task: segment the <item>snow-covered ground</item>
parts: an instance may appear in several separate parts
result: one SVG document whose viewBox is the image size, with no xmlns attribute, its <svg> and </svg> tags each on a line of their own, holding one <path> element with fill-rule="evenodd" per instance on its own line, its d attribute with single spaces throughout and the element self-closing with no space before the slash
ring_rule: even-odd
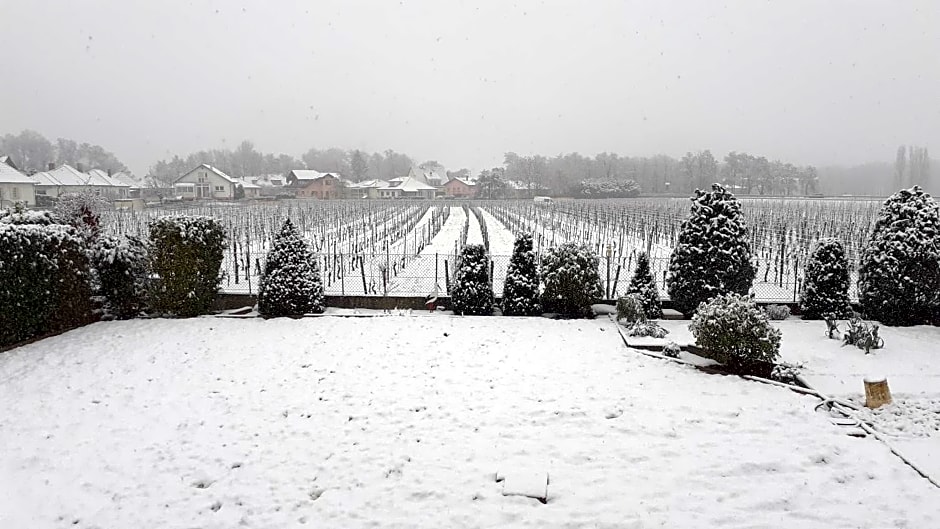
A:
<svg viewBox="0 0 940 529">
<path fill-rule="evenodd" d="M 469 217 L 469 225 L 466 244 L 473 244 L 482 245 L 484 241 L 483 240 L 482 233 L 479 221 L 476 215 L 470 212 Z"/>
<path fill-rule="evenodd" d="M 506 273 L 513 250 L 515 235 L 500 221 L 485 209 L 481 207 L 481 214 L 487 226 L 490 244 L 490 253 L 494 263 L 493 270 L 493 287 L 495 295 L 498 297 L 502 296 Z"/>
<path fill-rule="evenodd" d="M 853 439 L 812 409 L 817 399 L 738 378 L 703 374 L 689 367 L 649 358 L 624 348 L 611 322 L 430 315 L 426 317 L 147 320 L 99 323 L 0 354 L 0 527 L 364 527 L 650 527 L 927 528 L 940 526 L 938 491 L 873 439 Z M 503 494 L 496 472 L 514 480 L 531 470 L 549 475 L 548 503 Z"/>
<path fill-rule="evenodd" d="M 452 270 L 454 264 L 454 252 L 459 250 L 457 246 L 467 216 L 462 207 L 450 207 L 448 217 L 439 231 L 414 259 L 409 264 L 403 272 L 393 279 L 389 290 L 391 294 L 406 295 L 429 295 L 435 293 L 442 295 L 446 294 L 445 259 Z"/>
</svg>

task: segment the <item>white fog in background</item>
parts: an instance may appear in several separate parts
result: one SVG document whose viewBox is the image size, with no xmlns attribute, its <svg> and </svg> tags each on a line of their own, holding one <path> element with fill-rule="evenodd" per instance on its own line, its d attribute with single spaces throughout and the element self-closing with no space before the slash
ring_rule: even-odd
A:
<svg viewBox="0 0 940 529">
<path fill-rule="evenodd" d="M 3 52 L 1 134 L 30 128 L 52 138 L 63 137 L 102 144 L 141 175 L 156 159 L 216 147 L 234 148 L 241 139 L 251 139 L 260 150 L 299 155 L 311 146 L 395 150 L 455 167 L 481 169 L 502 163 L 504 151 L 553 155 L 561 152 L 681 155 L 688 150 L 747 151 L 807 164 L 854 164 L 872 160 L 892 161 L 898 144 L 918 144 L 940 149 L 940 1 L 551 2 L 421 2 L 95 1 L 0 0 L 0 48 Z"/>
</svg>

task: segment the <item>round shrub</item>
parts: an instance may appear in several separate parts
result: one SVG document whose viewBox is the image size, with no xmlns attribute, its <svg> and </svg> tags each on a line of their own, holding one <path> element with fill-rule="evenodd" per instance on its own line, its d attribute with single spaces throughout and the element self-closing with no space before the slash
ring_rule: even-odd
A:
<svg viewBox="0 0 940 529">
<path fill-rule="evenodd" d="M 699 346 L 717 354 L 719 360 L 736 367 L 745 367 L 754 362 L 774 363 L 778 358 L 781 336 L 781 332 L 770 324 L 766 314 L 759 308 L 750 296 L 730 293 L 721 295 L 701 304 L 695 313 L 689 328 Z"/>
<path fill-rule="evenodd" d="M 536 259 L 531 235 L 521 234 L 515 239 L 513 253 L 507 271 L 504 286 L 502 304 L 502 315 L 523 316 L 541 315 L 541 305 L 539 299 L 539 279 Z"/>
<path fill-rule="evenodd" d="M 0 345 L 7 345 L 45 334 L 74 328 L 92 321 L 90 270 L 84 241 L 73 228 L 60 225 L 40 225 L 0 223 Z"/>
<path fill-rule="evenodd" d="M 152 270 L 155 276 L 150 293 L 150 305 L 154 312 L 182 317 L 191 317 L 208 313 L 218 292 L 221 281 L 220 269 L 225 245 L 225 234 L 220 222 L 207 216 L 167 215 L 150 222 L 150 250 Z"/>
<path fill-rule="evenodd" d="M 918 186 L 899 191 L 885 201 L 861 258 L 858 286 L 860 303 L 866 316 L 888 325 L 916 325 L 930 322 L 937 314 L 940 303 L 940 210 L 935 200 Z"/>
<path fill-rule="evenodd" d="M 852 313 L 849 297 L 849 272 L 845 251 L 841 243 L 832 237 L 818 240 L 805 266 L 803 287 L 800 298 L 800 311 L 803 319 L 845 318 Z"/>
<path fill-rule="evenodd" d="M 567 317 L 585 317 L 590 318 L 594 316 L 591 305 L 601 298 L 602 291 L 598 269 L 599 261 L 597 256 L 589 247 L 575 243 L 566 243 L 550 249 L 543 255 L 542 266 L 544 289 L 541 297 L 543 309 Z"/>
<path fill-rule="evenodd" d="M 637 262 L 637 266 L 627 289 L 627 294 L 635 295 L 640 301 L 646 317 L 653 319 L 657 319 L 662 318 L 662 313 L 659 292 L 652 274 L 650 264 L 649 258 L 646 252 L 641 252 L 638 257 Z"/>
<path fill-rule="evenodd" d="M 670 261 L 667 289 L 675 309 L 688 316 L 703 302 L 723 293 L 746 294 L 751 287 L 756 271 L 751 261 L 751 251 L 747 236 L 747 226 L 736 198 L 718 184 L 713 184 L 710 192 L 697 191 L 692 200 L 691 215 L 682 225 Z"/>
<path fill-rule="evenodd" d="M 260 283 L 258 299 L 258 310 L 261 315 L 270 317 L 289 316 L 298 316 L 308 313 L 322 313 L 324 309 L 324 291 L 318 265 L 314 254 L 291 221 L 287 219 L 274 239 L 272 246 L 268 253 Z"/>
<path fill-rule="evenodd" d="M 91 252 L 91 260 L 97 282 L 97 291 L 105 300 L 106 313 L 115 319 L 129 319 L 137 316 L 145 309 L 150 268 L 147 248 L 138 237 L 121 237 L 106 235 L 99 237 Z"/>
<path fill-rule="evenodd" d="M 494 308 L 494 297 L 490 275 L 489 259 L 483 245 L 470 244 L 463 247 L 459 259 L 455 281 L 451 294 L 451 300 L 455 314 L 466 315 L 492 315 Z"/>
</svg>

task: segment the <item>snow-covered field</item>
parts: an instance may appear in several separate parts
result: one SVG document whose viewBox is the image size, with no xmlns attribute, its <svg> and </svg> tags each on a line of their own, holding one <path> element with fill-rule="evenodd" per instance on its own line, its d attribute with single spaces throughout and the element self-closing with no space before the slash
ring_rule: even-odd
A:
<svg viewBox="0 0 940 529">
<path fill-rule="evenodd" d="M 688 367 L 646 357 L 624 348 L 612 322 L 415 315 L 368 318 L 139 320 L 96 324 L 0 354 L 0 527 L 328 527 L 649 527 L 928 528 L 940 526 L 939 492 L 873 439 L 853 439 L 813 409 L 817 399 L 734 377 L 707 375 Z M 512 479 L 530 470 L 549 475 L 548 503 L 503 494 L 496 472 Z"/>
</svg>

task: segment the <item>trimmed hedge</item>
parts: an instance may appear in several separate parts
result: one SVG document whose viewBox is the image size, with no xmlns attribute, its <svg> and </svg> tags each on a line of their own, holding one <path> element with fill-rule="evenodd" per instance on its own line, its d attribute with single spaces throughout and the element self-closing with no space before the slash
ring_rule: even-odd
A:
<svg viewBox="0 0 940 529">
<path fill-rule="evenodd" d="M 66 330 L 89 323 L 93 320 L 89 263 L 83 239 L 70 227 L 59 225 L 40 225 L 0 223 L 0 345 L 8 345 L 46 334 Z"/>
<path fill-rule="evenodd" d="M 153 312 L 180 317 L 192 317 L 208 313 L 220 286 L 222 276 L 220 272 L 225 246 L 225 234 L 221 223 L 214 218 L 203 216 L 170 215 L 161 217 L 150 223 L 150 249 L 152 270 L 155 275 L 150 294 L 150 305 Z"/>
<path fill-rule="evenodd" d="M 91 258 L 97 280 L 97 291 L 104 299 L 107 312 L 111 317 L 119 319 L 130 319 L 139 315 L 146 306 L 148 281 L 150 270 L 147 249 L 143 242 L 135 237 L 100 236 L 91 252 Z"/>
<path fill-rule="evenodd" d="M 603 292 L 598 271 L 599 258 L 589 247 L 575 243 L 566 243 L 550 249 L 543 255 L 542 264 L 544 287 L 542 295 L 542 307 L 547 312 L 553 312 L 565 317 L 586 318 L 593 318 L 594 314 L 591 305 L 601 298 Z"/>
<path fill-rule="evenodd" d="M 490 274 L 490 260 L 483 245 L 470 244 L 463 247 L 460 256 L 455 282 L 451 294 L 454 313 L 460 315 L 490 315 L 494 312 L 495 303 Z"/>
</svg>

